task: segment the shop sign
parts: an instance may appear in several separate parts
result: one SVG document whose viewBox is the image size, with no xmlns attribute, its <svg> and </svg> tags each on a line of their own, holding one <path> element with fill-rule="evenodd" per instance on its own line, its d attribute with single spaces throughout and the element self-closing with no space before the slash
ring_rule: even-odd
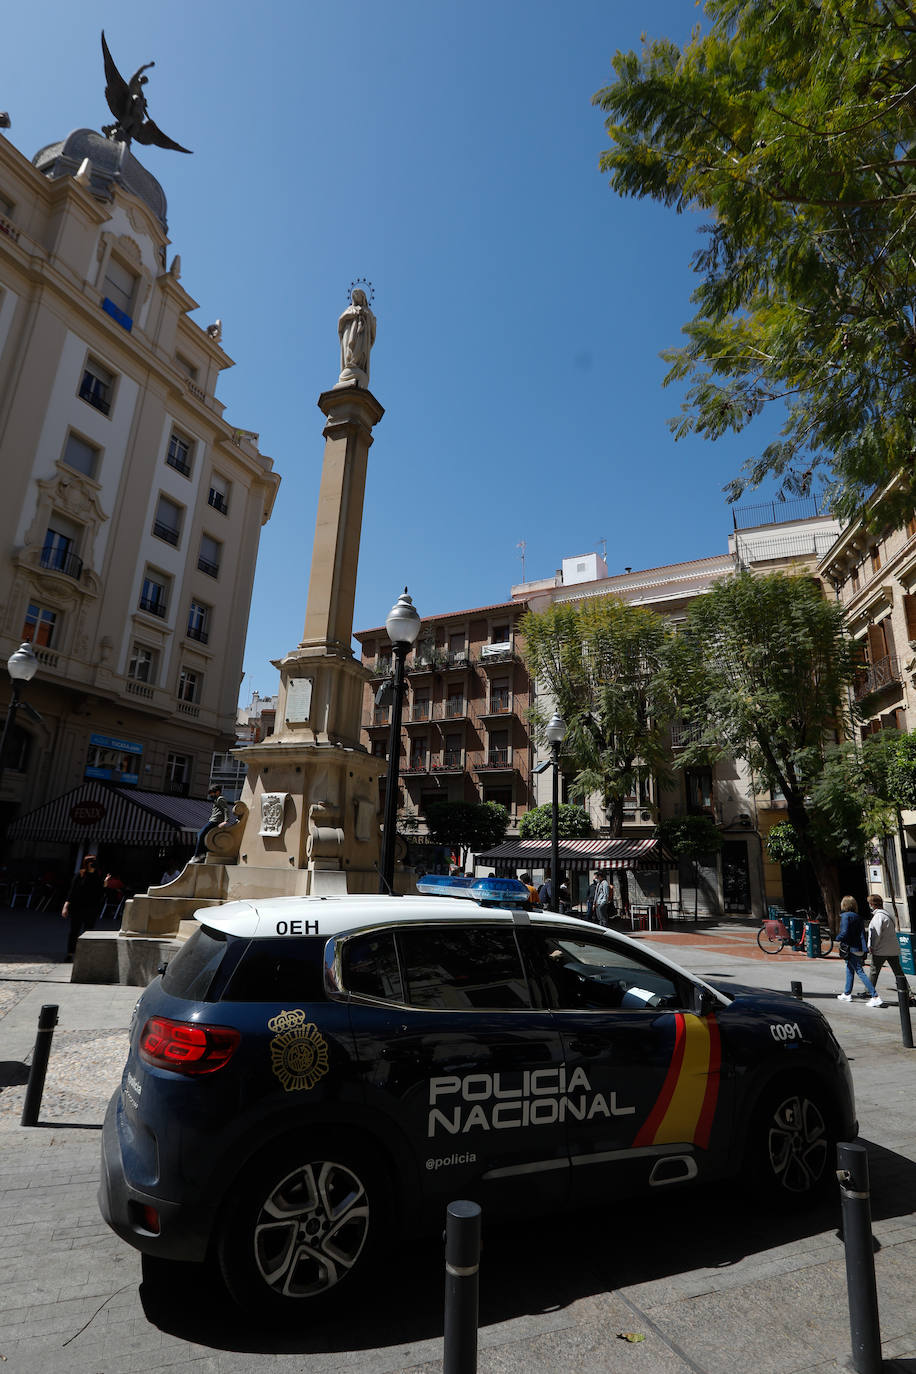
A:
<svg viewBox="0 0 916 1374">
<path fill-rule="evenodd" d="M 69 812 L 70 820 L 77 824 L 90 825 L 95 824 L 103 819 L 107 813 L 107 808 L 103 803 L 91 800 L 86 800 L 72 805 Z"/>
</svg>

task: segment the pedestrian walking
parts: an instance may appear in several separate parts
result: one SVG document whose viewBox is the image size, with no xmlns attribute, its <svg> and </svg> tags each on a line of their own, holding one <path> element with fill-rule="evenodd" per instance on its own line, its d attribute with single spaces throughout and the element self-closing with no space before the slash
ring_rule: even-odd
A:
<svg viewBox="0 0 916 1374">
<path fill-rule="evenodd" d="M 868 946 L 871 958 L 871 980 L 875 987 L 882 967 L 887 963 L 896 977 L 904 977 L 900 961 L 896 925 L 890 914 L 884 909 L 883 898 L 877 894 L 870 894 L 868 900 L 871 911 L 871 919 L 867 930 Z M 914 1001 L 912 989 L 909 989 L 909 1001 Z"/>
<path fill-rule="evenodd" d="M 595 906 L 597 923 L 602 926 L 608 928 L 610 924 L 610 885 L 607 877 L 603 875 L 598 879 L 595 895 Z"/>
<path fill-rule="evenodd" d="M 838 937 L 839 952 L 846 964 L 846 975 L 844 991 L 837 995 L 839 1001 L 851 1002 L 854 979 L 857 975 L 865 986 L 869 996 L 868 1006 L 873 1007 L 884 1007 L 884 1003 L 877 993 L 873 983 L 864 969 L 864 958 L 867 951 L 867 936 L 863 920 L 858 911 L 857 903 L 852 896 L 844 896 L 840 902 L 841 918 Z"/>
<path fill-rule="evenodd" d="M 211 803 L 211 812 L 208 821 L 199 831 L 194 852 L 190 862 L 195 864 L 204 863 L 206 859 L 206 837 L 209 832 L 218 826 L 228 824 L 231 811 L 231 803 L 222 795 L 219 787 L 215 785 L 209 788 L 207 795 Z"/>
<path fill-rule="evenodd" d="M 585 916 L 588 921 L 596 921 L 597 917 L 595 909 L 595 895 L 598 884 L 598 878 L 596 874 L 592 878 L 587 890 L 586 899 L 586 907 Z"/>
<path fill-rule="evenodd" d="M 524 871 L 518 874 L 519 880 L 528 888 L 529 902 L 531 907 L 536 908 L 540 905 L 538 896 L 538 892 L 532 881 L 531 872 Z"/>
<path fill-rule="evenodd" d="M 87 855 L 72 881 L 61 912 L 61 917 L 69 920 L 66 961 L 72 961 L 78 939 L 85 929 L 94 924 L 100 913 L 104 899 L 103 879 L 95 855 Z"/>
</svg>

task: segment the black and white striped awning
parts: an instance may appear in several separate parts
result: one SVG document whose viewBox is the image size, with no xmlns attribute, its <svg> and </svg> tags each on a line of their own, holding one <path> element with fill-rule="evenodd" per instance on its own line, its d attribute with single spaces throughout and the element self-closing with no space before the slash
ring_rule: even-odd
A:
<svg viewBox="0 0 916 1374">
<path fill-rule="evenodd" d="M 193 843 L 200 828 L 207 822 L 211 809 L 211 802 L 128 788 L 88 779 L 79 786 L 14 821 L 7 829 L 7 838 L 58 844 L 156 846 Z"/>
<path fill-rule="evenodd" d="M 676 863 L 674 856 L 655 838 L 618 838 L 614 839 L 560 839 L 558 858 L 565 869 L 581 871 L 602 871 L 616 869 L 658 869 L 660 865 L 672 865 Z M 492 865 L 501 874 L 516 870 L 543 866 L 551 861 L 551 842 L 547 840 L 519 840 L 506 842 L 486 852 L 475 855 L 476 863 Z"/>
</svg>

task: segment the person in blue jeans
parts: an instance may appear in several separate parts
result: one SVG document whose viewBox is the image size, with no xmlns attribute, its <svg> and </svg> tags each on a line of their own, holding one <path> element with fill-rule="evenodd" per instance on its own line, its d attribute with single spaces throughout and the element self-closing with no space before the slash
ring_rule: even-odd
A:
<svg viewBox="0 0 916 1374">
<path fill-rule="evenodd" d="M 844 896 L 841 901 L 841 921 L 838 936 L 841 952 L 845 947 L 846 976 L 844 992 L 837 995 L 839 1000 L 851 1003 L 854 977 L 858 976 L 863 983 L 869 995 L 868 1006 L 873 1007 L 884 1007 L 884 1003 L 877 993 L 874 985 L 864 969 L 864 961 L 868 943 L 863 918 L 859 915 L 856 900 L 850 896 Z"/>
</svg>

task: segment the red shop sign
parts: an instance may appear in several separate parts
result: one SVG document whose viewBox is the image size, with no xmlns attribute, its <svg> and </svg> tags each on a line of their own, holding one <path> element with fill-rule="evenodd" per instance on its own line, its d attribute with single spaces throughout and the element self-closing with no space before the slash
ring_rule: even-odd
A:
<svg viewBox="0 0 916 1374">
<path fill-rule="evenodd" d="M 69 816 L 74 823 L 84 825 L 92 825 L 102 820 L 108 812 L 106 806 L 100 802 L 88 800 L 73 805 L 70 809 Z"/>
</svg>

